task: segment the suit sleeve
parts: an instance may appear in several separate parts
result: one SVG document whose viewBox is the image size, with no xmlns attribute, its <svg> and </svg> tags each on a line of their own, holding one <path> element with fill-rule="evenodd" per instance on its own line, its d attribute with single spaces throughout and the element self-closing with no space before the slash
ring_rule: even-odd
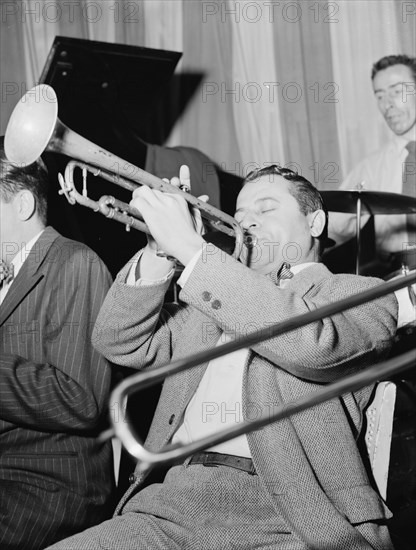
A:
<svg viewBox="0 0 416 550">
<path fill-rule="evenodd" d="M 243 338 L 247 334 L 273 325 L 368 289 L 382 281 L 351 275 L 334 275 L 330 274 L 302 293 L 276 287 L 270 279 L 258 274 L 217 249 L 217 253 L 201 258 L 195 267 L 180 295 L 180 299 L 193 306 L 211 318 L 212 323 L 235 334 L 237 338 Z M 294 375 L 315 382 L 330 382 L 379 361 L 389 349 L 396 329 L 397 303 L 394 294 L 390 295 L 307 325 L 301 328 L 267 340 L 253 347 L 253 351 Z"/>
<path fill-rule="evenodd" d="M 93 348 L 91 341 L 92 329 L 100 307 L 111 284 L 110 275 L 101 260 L 90 250 L 85 247 L 77 247 L 64 258 L 50 258 L 44 269 L 44 277 L 33 292 L 39 293 L 39 298 L 35 300 L 31 334 L 20 335 L 20 342 L 10 347 L 7 354 L 3 354 L 0 360 L 0 416 L 6 422 L 47 431 L 80 431 L 92 429 L 99 419 L 107 401 L 111 376 L 109 363 Z"/>
<path fill-rule="evenodd" d="M 166 363 L 170 360 L 176 341 L 189 314 L 188 308 L 182 308 L 172 304 L 168 306 L 164 305 L 164 298 L 171 280 L 149 286 L 131 286 L 125 283 L 128 272 L 131 264 L 129 263 L 121 270 L 107 295 L 99 314 L 94 328 L 92 341 L 95 348 L 113 363 L 138 369 L 155 366 Z"/>
</svg>

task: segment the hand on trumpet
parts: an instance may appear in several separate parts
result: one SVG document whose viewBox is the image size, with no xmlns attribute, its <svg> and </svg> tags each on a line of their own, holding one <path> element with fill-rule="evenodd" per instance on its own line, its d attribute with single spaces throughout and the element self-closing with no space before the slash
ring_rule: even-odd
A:
<svg viewBox="0 0 416 550">
<path fill-rule="evenodd" d="M 175 258 L 185 265 L 189 262 L 196 252 L 200 250 L 205 241 L 202 236 L 204 230 L 201 215 L 198 209 L 189 207 L 189 203 L 179 194 L 164 193 L 146 186 L 142 186 L 134 191 L 130 205 L 138 209 L 150 231 L 152 236 L 148 238 L 148 247 L 141 259 L 141 277 L 147 277 L 148 265 L 153 264 L 152 275 L 155 276 L 154 270 L 159 264 L 158 273 L 159 277 L 162 270 L 166 271 L 172 268 L 172 262 L 159 258 L 165 267 L 159 262 L 155 262 L 157 251 L 163 251 L 165 255 Z M 165 180 L 172 185 L 190 191 L 190 176 L 188 167 L 184 164 L 180 169 L 179 177 L 172 178 L 170 182 Z M 200 197 L 200 200 L 207 201 L 209 197 L 205 195 Z"/>
</svg>

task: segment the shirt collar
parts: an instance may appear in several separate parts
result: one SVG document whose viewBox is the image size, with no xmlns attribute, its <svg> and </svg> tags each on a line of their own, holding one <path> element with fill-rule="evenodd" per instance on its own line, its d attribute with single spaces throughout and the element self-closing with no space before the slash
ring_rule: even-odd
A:
<svg viewBox="0 0 416 550">
<path fill-rule="evenodd" d="M 394 134 L 392 138 L 392 141 L 398 153 L 401 154 L 404 150 L 409 142 L 414 141 L 416 140 L 416 132 L 415 130 L 415 134 L 413 137 L 409 138 L 405 138 L 401 136 L 398 136 Z"/>
<path fill-rule="evenodd" d="M 288 262 L 284 262 L 279 268 L 280 269 L 270 272 L 269 275 L 270 279 L 276 284 L 281 287 L 285 286 L 290 279 L 289 277 L 278 277 L 285 263 L 290 269 L 291 274 L 292 272 L 292 277 L 304 269 L 317 264 L 317 262 L 306 262 L 301 264 L 297 264 L 292 267 Z"/>
<path fill-rule="evenodd" d="M 305 263 L 293 265 L 290 269 L 294 275 L 298 273 L 304 269 L 308 267 L 316 264 L 318 262 L 305 262 Z"/>
</svg>

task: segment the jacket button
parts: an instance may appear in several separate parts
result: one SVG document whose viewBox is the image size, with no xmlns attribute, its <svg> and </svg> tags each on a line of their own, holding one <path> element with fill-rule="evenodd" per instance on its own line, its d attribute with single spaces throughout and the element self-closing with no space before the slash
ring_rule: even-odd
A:
<svg viewBox="0 0 416 550">
<path fill-rule="evenodd" d="M 203 301 L 210 301 L 212 297 L 211 293 L 207 291 L 204 291 L 202 294 Z"/>
<path fill-rule="evenodd" d="M 173 425 L 172 424 L 175 418 L 175 414 L 172 414 L 170 417 L 168 423 L 169 421 L 169 425 Z"/>
<path fill-rule="evenodd" d="M 129 476 L 128 480 L 130 484 L 134 484 L 136 480 L 136 477 L 134 473 L 131 473 Z"/>
<path fill-rule="evenodd" d="M 211 307 L 215 310 L 217 310 L 221 308 L 221 302 L 218 300 L 214 300 L 211 305 Z"/>
</svg>

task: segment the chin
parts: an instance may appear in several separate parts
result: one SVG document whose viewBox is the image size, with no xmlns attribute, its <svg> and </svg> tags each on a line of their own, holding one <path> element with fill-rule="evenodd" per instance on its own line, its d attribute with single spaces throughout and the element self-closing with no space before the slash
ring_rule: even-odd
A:
<svg viewBox="0 0 416 550">
<path fill-rule="evenodd" d="M 398 125 L 390 126 L 390 128 L 395 134 L 399 136 L 404 135 L 411 130 L 414 126 L 414 124 L 409 126 Z"/>
</svg>

